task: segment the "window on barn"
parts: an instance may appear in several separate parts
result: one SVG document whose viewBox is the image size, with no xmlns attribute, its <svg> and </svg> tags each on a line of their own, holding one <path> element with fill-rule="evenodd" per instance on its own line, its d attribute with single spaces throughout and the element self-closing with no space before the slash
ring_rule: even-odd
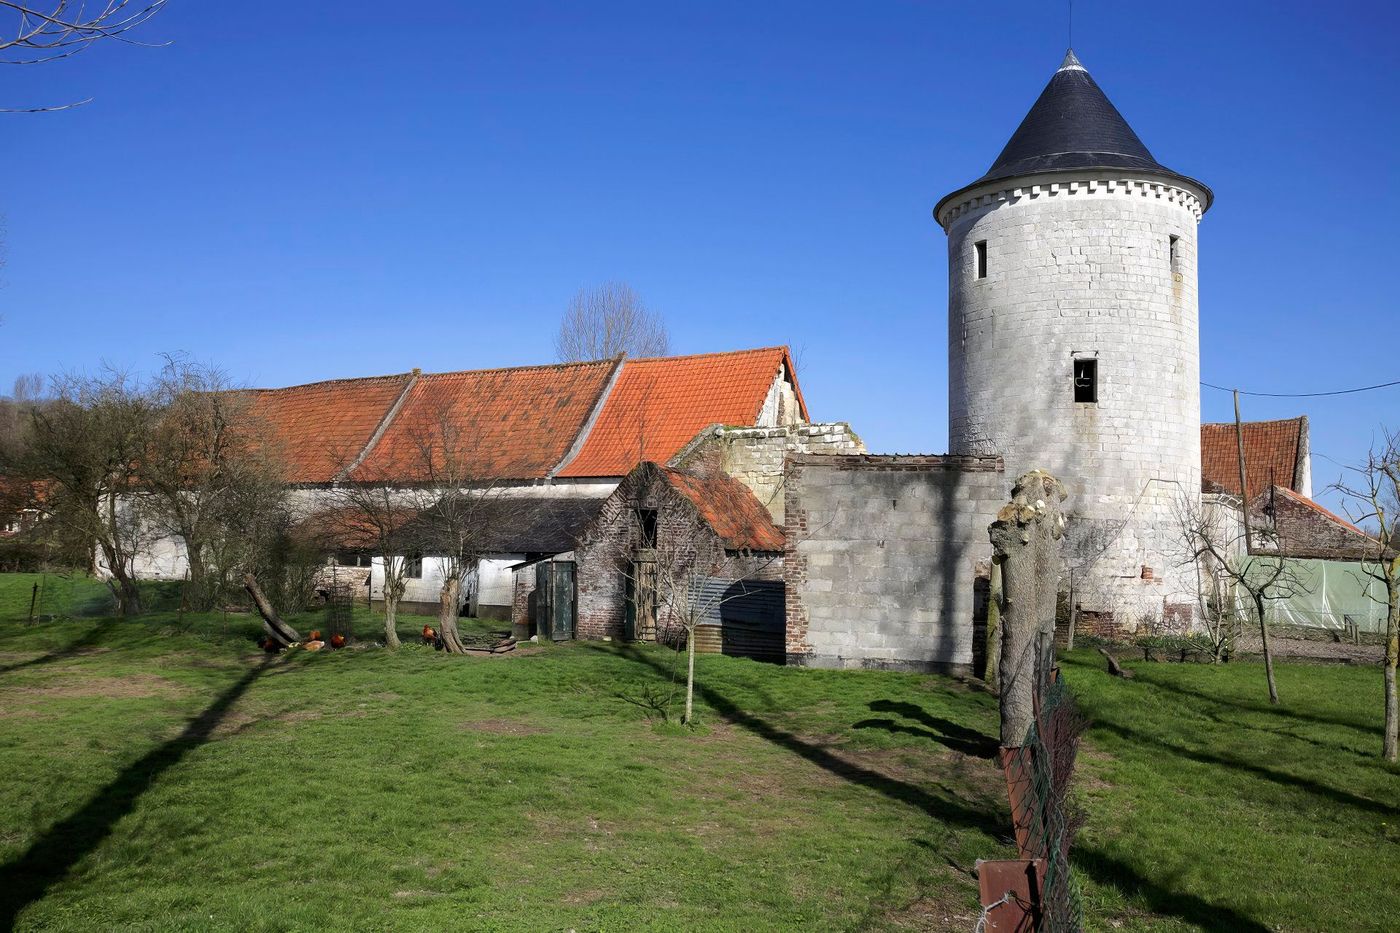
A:
<svg viewBox="0 0 1400 933">
<path fill-rule="evenodd" d="M 423 575 L 423 557 L 421 553 L 408 555 L 405 559 L 405 577 L 409 579 L 421 579 Z"/>
<path fill-rule="evenodd" d="M 987 277 L 987 242 L 985 241 L 978 241 L 974 244 L 975 258 L 975 274 L 977 279 L 983 279 Z"/>
<path fill-rule="evenodd" d="M 636 517 L 640 533 L 640 546 L 644 548 L 655 548 L 657 544 L 657 509 L 637 508 Z"/>
<path fill-rule="evenodd" d="M 1079 403 L 1097 403 L 1097 359 L 1074 359 L 1073 364 L 1073 380 L 1074 402 Z"/>
</svg>

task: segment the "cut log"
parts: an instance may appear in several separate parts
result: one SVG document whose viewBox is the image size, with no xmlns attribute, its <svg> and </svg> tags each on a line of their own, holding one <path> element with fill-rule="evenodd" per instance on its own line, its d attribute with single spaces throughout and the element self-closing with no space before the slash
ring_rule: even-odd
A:
<svg viewBox="0 0 1400 933">
<path fill-rule="evenodd" d="M 283 647 L 287 647 L 302 640 L 298 632 L 282 620 L 261 589 L 252 573 L 245 573 L 243 580 L 245 588 L 251 597 L 255 607 L 263 621 L 264 628 L 270 638 L 277 642 Z"/>
<path fill-rule="evenodd" d="M 1108 671 L 1111 675 L 1124 679 L 1132 679 L 1134 675 L 1133 671 L 1122 668 L 1114 656 L 1105 648 L 1099 646 L 1098 650 L 1106 659 L 1108 667 Z"/>
</svg>

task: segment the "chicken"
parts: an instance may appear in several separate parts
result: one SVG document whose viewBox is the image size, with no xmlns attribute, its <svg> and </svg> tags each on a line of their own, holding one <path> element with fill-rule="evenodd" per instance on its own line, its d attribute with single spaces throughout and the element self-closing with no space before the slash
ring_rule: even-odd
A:
<svg viewBox="0 0 1400 933">
<path fill-rule="evenodd" d="M 442 639 L 431 626 L 424 624 L 422 631 L 422 640 L 424 645 L 431 645 L 436 649 L 441 650 L 443 646 Z"/>
<path fill-rule="evenodd" d="M 319 651 L 325 646 L 325 642 L 318 639 L 312 639 L 304 643 L 302 647 L 308 651 Z"/>
<path fill-rule="evenodd" d="M 330 646 L 334 649 L 342 648 L 346 643 L 346 639 L 344 635 L 338 633 L 331 636 L 330 641 Z"/>
</svg>

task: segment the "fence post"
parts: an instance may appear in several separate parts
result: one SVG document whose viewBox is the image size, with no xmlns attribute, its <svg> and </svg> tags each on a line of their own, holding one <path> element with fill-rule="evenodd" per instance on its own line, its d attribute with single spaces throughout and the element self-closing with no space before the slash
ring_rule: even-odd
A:
<svg viewBox="0 0 1400 933">
<path fill-rule="evenodd" d="M 39 584 L 36 580 L 32 588 L 31 601 L 28 616 L 28 621 L 31 625 L 34 622 L 36 606 L 38 601 L 39 589 Z"/>
</svg>

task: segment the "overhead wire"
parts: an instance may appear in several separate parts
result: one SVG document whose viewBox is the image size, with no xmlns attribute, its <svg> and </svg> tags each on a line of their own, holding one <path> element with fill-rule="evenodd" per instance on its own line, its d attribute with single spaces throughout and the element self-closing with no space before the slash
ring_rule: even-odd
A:
<svg viewBox="0 0 1400 933">
<path fill-rule="evenodd" d="M 1229 392 L 1237 392 L 1241 395 L 1257 397 L 1288 398 L 1305 398 L 1346 395 L 1398 386 L 1400 386 L 1400 380 L 1390 382 L 1341 390 L 1301 393 L 1280 393 L 1249 391 L 1217 385 L 1203 381 L 1199 383 L 1204 387 Z"/>
</svg>

